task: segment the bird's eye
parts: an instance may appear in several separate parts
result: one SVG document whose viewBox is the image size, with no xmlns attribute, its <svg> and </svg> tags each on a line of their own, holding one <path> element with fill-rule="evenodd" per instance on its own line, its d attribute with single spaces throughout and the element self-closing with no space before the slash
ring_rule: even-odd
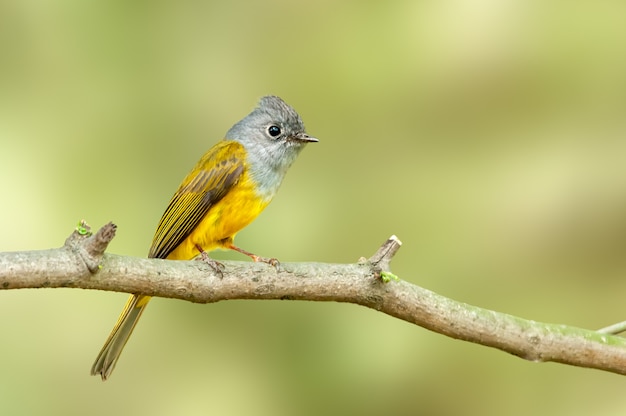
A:
<svg viewBox="0 0 626 416">
<path fill-rule="evenodd" d="M 267 130 L 269 135 L 273 137 L 276 137 L 280 135 L 281 133 L 281 128 L 275 125 L 270 125 Z"/>
</svg>

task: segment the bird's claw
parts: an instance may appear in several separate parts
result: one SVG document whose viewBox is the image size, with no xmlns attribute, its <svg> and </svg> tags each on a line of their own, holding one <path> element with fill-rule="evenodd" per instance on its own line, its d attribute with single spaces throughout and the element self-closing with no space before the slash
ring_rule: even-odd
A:
<svg viewBox="0 0 626 416">
<path fill-rule="evenodd" d="M 195 259 L 198 261 L 202 261 L 211 267 L 218 276 L 218 277 L 223 278 L 223 271 L 225 268 L 224 264 L 209 257 L 206 251 L 201 251 L 200 256 Z"/>
<path fill-rule="evenodd" d="M 278 270 L 280 266 L 280 262 L 275 258 L 267 258 L 254 255 L 255 256 L 251 258 L 256 262 L 262 262 L 270 265 L 276 268 Z"/>
</svg>

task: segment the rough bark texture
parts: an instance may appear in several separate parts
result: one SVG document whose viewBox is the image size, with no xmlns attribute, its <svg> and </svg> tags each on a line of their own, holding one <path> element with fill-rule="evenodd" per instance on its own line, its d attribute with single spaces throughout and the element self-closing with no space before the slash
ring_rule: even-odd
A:
<svg viewBox="0 0 626 416">
<path fill-rule="evenodd" d="M 86 224 L 82 223 L 61 248 L 39 251 L 0 253 L 0 289 L 69 287 L 143 294 L 206 303 L 232 299 L 274 299 L 345 302 L 365 306 L 450 337 L 496 348 L 528 360 L 540 362 L 550 361 L 626 374 L 626 339 L 604 333 L 562 325 L 536 322 L 454 301 L 403 280 L 391 280 L 386 284 L 382 278 L 389 269 L 389 262 L 402 243 L 396 238 L 391 236 L 369 260 L 363 259 L 354 264 L 286 263 L 277 268 L 260 263 L 226 261 L 220 278 L 209 265 L 199 261 L 174 261 L 134 258 L 103 253 L 115 234 L 115 225 L 109 223 L 92 236 Z"/>
</svg>

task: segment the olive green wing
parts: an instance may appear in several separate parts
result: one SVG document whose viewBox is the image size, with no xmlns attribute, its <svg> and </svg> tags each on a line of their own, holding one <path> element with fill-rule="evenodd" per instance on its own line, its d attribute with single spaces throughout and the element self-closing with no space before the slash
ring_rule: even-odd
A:
<svg viewBox="0 0 626 416">
<path fill-rule="evenodd" d="M 149 254 L 149 258 L 165 258 L 180 244 L 187 238 L 213 205 L 220 201 L 239 180 L 244 170 L 245 150 L 240 143 L 232 141 L 221 141 L 208 151 L 183 181 L 171 200 L 160 221 L 154 236 Z"/>
</svg>

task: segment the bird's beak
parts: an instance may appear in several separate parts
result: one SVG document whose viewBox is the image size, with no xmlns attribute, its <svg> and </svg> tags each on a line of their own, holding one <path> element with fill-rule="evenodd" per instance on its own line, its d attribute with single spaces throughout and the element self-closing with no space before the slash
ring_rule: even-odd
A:
<svg viewBox="0 0 626 416">
<path fill-rule="evenodd" d="M 301 133 L 293 137 L 296 141 L 307 142 L 319 142 L 319 140 L 317 138 L 313 137 L 310 136 L 305 133 Z"/>
</svg>

